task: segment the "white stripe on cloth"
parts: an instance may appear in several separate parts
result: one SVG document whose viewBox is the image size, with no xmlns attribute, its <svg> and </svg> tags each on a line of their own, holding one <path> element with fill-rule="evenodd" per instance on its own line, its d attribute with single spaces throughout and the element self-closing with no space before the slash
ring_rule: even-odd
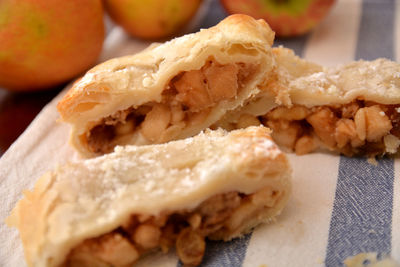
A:
<svg viewBox="0 0 400 267">
<path fill-rule="evenodd" d="M 394 181 L 393 198 L 392 221 L 392 249 L 391 254 L 394 260 L 395 260 L 400 263 L 400 206 L 400 161 L 396 159 L 394 162 L 394 168 L 395 174 Z"/>
<path fill-rule="evenodd" d="M 292 196 L 287 206 L 276 222 L 271 224 L 266 224 L 260 227 L 256 228 L 250 241 L 244 263 L 245 267 L 265 265 L 268 266 L 323 266 L 327 243 L 328 235 L 338 173 L 339 156 L 335 155 L 315 153 L 314 154 L 306 155 L 299 157 L 293 154 L 288 154 L 291 163 L 293 168 L 293 191 Z"/>
<path fill-rule="evenodd" d="M 359 24 L 361 17 L 361 12 L 362 0 L 339 0 L 329 14 L 315 30 L 310 37 L 303 53 L 304 58 L 326 66 L 331 66 L 346 63 L 354 59 L 358 36 Z"/>
<path fill-rule="evenodd" d="M 137 267 L 160 266 L 165 267 L 176 267 L 178 263 L 178 258 L 176 254 L 175 250 L 171 249 L 168 253 L 163 253 L 163 252 L 159 250 L 145 255 L 136 262 L 134 266 Z"/>
<path fill-rule="evenodd" d="M 394 31 L 395 29 L 394 37 L 395 45 L 394 43 L 395 49 L 394 54 L 395 52 L 395 56 L 394 60 L 397 60 L 395 61 L 400 62 L 400 0 L 396 0 L 395 5 L 396 10 L 395 11 L 395 20 Z"/>
<path fill-rule="evenodd" d="M 290 202 L 276 223 L 256 228 L 250 241 L 245 260 L 243 266 L 258 266 L 262 264 L 269 266 L 293 266 L 294 262 L 296 266 L 324 266 L 325 257 L 332 211 L 338 174 L 339 159 L 338 155 L 321 154 L 318 153 L 299 157 L 293 154 L 288 154 L 294 170 L 293 175 L 293 193 Z M 357 43 L 362 4 L 362 0 L 339 0 L 328 16 L 315 30 L 307 41 L 302 56 L 307 59 L 328 66 L 342 64 L 354 60 Z M 276 255 L 290 255 L 290 257 L 276 257 Z M 313 165 L 311 162 L 318 163 Z"/>
</svg>

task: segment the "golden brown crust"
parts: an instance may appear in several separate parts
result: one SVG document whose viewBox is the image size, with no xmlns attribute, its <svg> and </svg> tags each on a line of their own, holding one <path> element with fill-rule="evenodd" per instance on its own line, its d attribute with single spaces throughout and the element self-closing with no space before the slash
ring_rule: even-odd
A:
<svg viewBox="0 0 400 267">
<path fill-rule="evenodd" d="M 264 20 L 256 20 L 244 15 L 234 15 L 225 19 L 215 26 L 209 29 L 204 29 L 197 33 L 184 36 L 160 45 L 153 45 L 138 54 L 110 60 L 93 68 L 80 80 L 75 83 L 73 87 L 59 103 L 58 108 L 63 120 L 72 125 L 71 141 L 77 150 L 87 156 L 93 156 L 80 137 L 87 133 L 104 118 L 115 114 L 119 111 L 137 107 L 150 102 L 154 103 L 162 101 L 162 95 L 172 78 L 185 71 L 198 70 L 211 58 L 221 65 L 238 64 L 245 64 L 255 66 L 251 71 L 255 73 L 250 80 L 244 82 L 243 87 L 236 97 L 218 101 L 211 109 L 204 121 L 196 124 L 187 124 L 176 139 L 191 136 L 208 127 L 222 116 L 226 111 L 235 109 L 257 93 L 275 65 L 270 47 L 273 41 L 274 34 Z M 140 144 L 144 138 L 126 141 L 131 144 Z"/>
<path fill-rule="evenodd" d="M 59 266 L 65 259 L 70 250 L 86 239 L 108 233 L 127 222 L 131 214 L 140 214 L 156 216 L 164 213 L 193 209 L 199 204 L 213 196 L 223 193 L 236 191 L 245 194 L 250 194 L 267 187 L 279 193 L 281 198 L 271 207 L 267 207 L 254 218 L 250 218 L 235 232 L 220 233 L 216 238 L 228 240 L 239 235 L 258 224 L 273 219 L 282 209 L 287 202 L 290 190 L 290 168 L 286 157 L 269 138 L 269 130 L 263 127 L 255 127 L 228 133 L 221 130 L 203 133 L 195 137 L 160 145 L 136 147 L 120 147 L 113 153 L 93 159 L 72 163 L 46 174 L 40 178 L 32 192 L 25 192 L 25 196 L 16 206 L 7 221 L 8 225 L 18 227 L 23 242 L 27 263 L 31 266 Z"/>
</svg>

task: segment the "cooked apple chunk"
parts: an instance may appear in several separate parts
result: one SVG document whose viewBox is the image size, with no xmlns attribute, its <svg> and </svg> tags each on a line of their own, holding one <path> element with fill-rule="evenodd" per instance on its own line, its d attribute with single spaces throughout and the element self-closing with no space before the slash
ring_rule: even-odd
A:
<svg viewBox="0 0 400 267">
<path fill-rule="evenodd" d="M 252 77 L 254 66 L 247 64 L 240 63 L 236 64 L 220 64 L 214 60 L 209 60 L 201 69 L 184 72 L 172 78 L 163 94 L 161 103 L 152 102 L 146 103 L 136 108 L 132 107 L 103 119 L 84 135 L 81 138 L 91 152 L 99 154 L 109 153 L 123 138 L 130 138 L 137 130 L 148 143 L 161 143 L 172 139 L 180 133 L 186 125 L 192 125 L 198 123 L 202 123 L 206 118 L 210 108 L 222 101 L 235 98 L 240 91 L 244 80 Z"/>
<path fill-rule="evenodd" d="M 198 208 L 191 210 L 185 210 L 169 214 L 164 214 L 159 217 L 132 214 L 124 226 L 101 236 L 85 240 L 71 251 L 66 260 L 65 267 L 86 266 L 109 266 L 122 267 L 133 264 L 141 255 L 157 248 L 161 248 L 165 251 L 172 247 L 176 248 L 180 260 L 187 266 L 196 266 L 201 263 L 205 250 L 205 241 L 206 237 L 212 238 L 234 232 L 243 227 L 250 213 L 254 218 L 260 215 L 267 205 L 273 208 L 282 195 L 270 187 L 266 187 L 258 192 L 247 195 L 236 192 L 230 192 L 214 196 L 200 204 Z M 197 219 L 197 223 L 192 222 Z"/>
<path fill-rule="evenodd" d="M 265 115 L 260 117 L 261 121 L 273 130 L 273 138 L 280 145 L 294 151 L 298 154 L 303 154 L 311 152 L 319 148 L 326 148 L 330 150 L 339 152 L 349 156 L 366 154 L 372 156 L 381 155 L 394 150 L 387 145 L 397 143 L 395 142 L 385 142 L 385 140 L 400 138 L 400 129 L 397 122 L 400 116 L 398 112 L 400 105 L 384 105 L 368 101 L 369 102 L 358 100 L 342 106 L 319 106 L 308 108 L 300 105 L 296 105 L 289 107 L 280 106 L 272 110 Z"/>
</svg>

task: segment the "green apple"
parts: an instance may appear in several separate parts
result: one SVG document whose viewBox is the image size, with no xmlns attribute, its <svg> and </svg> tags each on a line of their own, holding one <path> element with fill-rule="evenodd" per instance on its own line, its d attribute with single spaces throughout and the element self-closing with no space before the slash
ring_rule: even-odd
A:
<svg viewBox="0 0 400 267">
<path fill-rule="evenodd" d="M 231 14 L 239 13 L 246 14 L 258 19 L 264 19 L 275 32 L 277 36 L 285 37 L 296 36 L 304 34 L 311 30 L 314 27 L 323 19 L 334 4 L 335 0 L 220 0 L 227 12 Z"/>
<path fill-rule="evenodd" d="M 95 63 L 101 51 L 104 37 L 103 9 L 101 0 L 89 0 L 85 1 L 77 0 L 58 1 L 50 0 L 0 0 L 0 86 L 14 91 L 27 91 L 40 90 L 53 87 L 63 83 L 75 77 L 85 71 Z"/>
<path fill-rule="evenodd" d="M 120 25 L 129 33 L 133 36 L 145 39 L 159 39 L 171 36 L 178 33 L 192 18 L 198 9 L 202 1 L 203 0 L 104 0 L 105 7 L 111 17 L 116 23 Z"/>
</svg>

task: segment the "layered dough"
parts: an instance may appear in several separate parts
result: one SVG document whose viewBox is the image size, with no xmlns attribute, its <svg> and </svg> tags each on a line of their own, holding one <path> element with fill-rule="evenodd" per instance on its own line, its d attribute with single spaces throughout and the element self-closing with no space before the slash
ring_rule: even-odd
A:
<svg viewBox="0 0 400 267">
<path fill-rule="evenodd" d="M 357 155 L 366 155 L 371 156 L 396 153 L 400 143 L 400 128 L 399 124 L 400 100 L 400 64 L 384 59 L 379 59 L 372 61 L 357 61 L 344 65 L 328 68 L 299 58 L 289 49 L 281 47 L 273 49 L 277 64 L 276 79 L 271 79 L 266 92 L 270 92 L 269 96 L 261 97 L 257 109 L 249 105 L 234 113 L 230 113 L 213 126 L 232 129 L 261 124 L 270 127 L 273 131 L 272 136 L 279 145 L 300 154 L 304 154 L 320 149 L 326 149 L 350 156 Z"/>
<path fill-rule="evenodd" d="M 274 34 L 265 22 L 243 15 L 234 15 L 227 18 L 214 27 L 181 37 L 160 45 L 154 44 L 142 52 L 135 55 L 110 60 L 92 69 L 79 81 L 73 87 L 57 106 L 62 119 L 72 125 L 71 142 L 83 155 L 94 156 L 111 152 L 116 145 L 134 144 L 138 145 L 160 143 L 195 135 L 220 119 L 224 114 L 245 104 L 258 94 L 270 77 L 275 64 L 271 50 Z"/>
<path fill-rule="evenodd" d="M 291 171 L 286 157 L 271 140 L 268 129 L 263 127 L 251 127 L 244 130 L 233 131 L 228 134 L 222 130 L 206 132 L 192 138 L 157 145 L 116 147 L 115 152 L 97 158 L 68 164 L 46 174 L 39 179 L 33 191 L 27 193 L 18 203 L 6 223 L 19 229 L 28 265 L 45 267 L 62 266 L 131 266 L 143 254 L 159 248 L 165 251 L 174 246 L 183 264 L 198 265 L 201 261 L 205 248 L 205 238 L 227 240 L 240 236 L 260 223 L 273 220 L 281 211 L 287 202 L 290 192 L 290 179 Z"/>
</svg>

